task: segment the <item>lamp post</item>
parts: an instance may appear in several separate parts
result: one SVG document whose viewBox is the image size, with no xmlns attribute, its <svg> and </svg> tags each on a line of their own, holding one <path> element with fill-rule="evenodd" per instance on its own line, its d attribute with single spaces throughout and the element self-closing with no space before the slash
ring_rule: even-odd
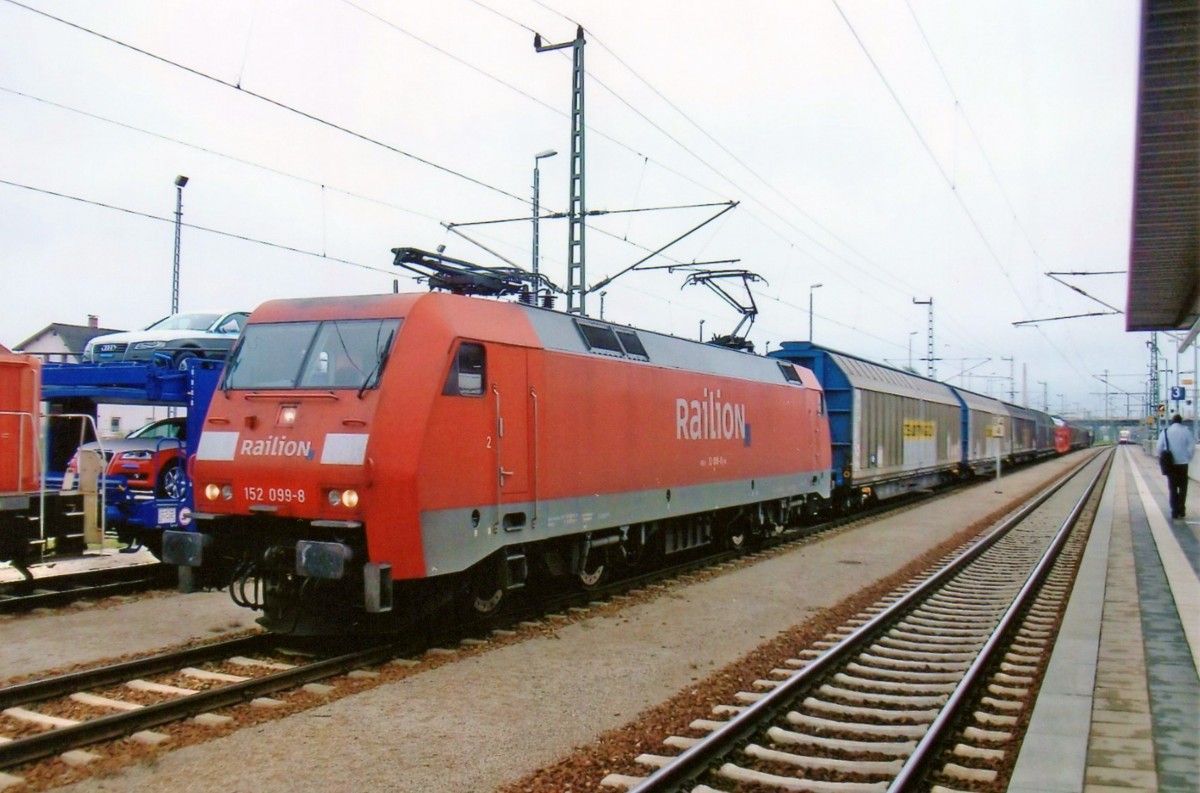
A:
<svg viewBox="0 0 1200 793">
<path fill-rule="evenodd" d="M 171 303 L 171 314 L 176 314 L 179 310 L 180 248 L 182 209 L 182 192 L 189 180 L 187 176 L 179 175 L 175 181 L 177 192 L 177 206 L 175 216 L 174 256 Z"/>
<path fill-rule="evenodd" d="M 811 284 L 809 288 L 809 340 L 811 344 L 813 341 L 813 294 L 814 290 L 823 286 L 822 282 L 821 283 Z"/>
<path fill-rule="evenodd" d="M 540 270 L 539 229 L 540 203 L 540 160 L 557 155 L 557 150 L 548 149 L 534 155 L 533 186 L 532 251 L 532 269 L 534 277 L 534 304 L 538 304 L 538 294 L 540 287 L 538 279 Z"/>
<path fill-rule="evenodd" d="M 699 323 L 699 341 L 702 342 L 704 341 L 704 328 L 705 320 L 700 318 Z"/>
</svg>

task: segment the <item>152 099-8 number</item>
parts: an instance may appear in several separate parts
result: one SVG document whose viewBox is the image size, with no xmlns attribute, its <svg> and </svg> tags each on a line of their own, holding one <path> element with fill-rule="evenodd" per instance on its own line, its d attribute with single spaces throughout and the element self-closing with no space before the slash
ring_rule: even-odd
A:
<svg viewBox="0 0 1200 793">
<path fill-rule="evenodd" d="M 273 487 L 260 487 L 246 486 L 244 490 L 244 495 L 247 501 L 256 502 L 283 503 L 304 503 L 306 498 L 304 489 L 297 489 Z"/>
</svg>

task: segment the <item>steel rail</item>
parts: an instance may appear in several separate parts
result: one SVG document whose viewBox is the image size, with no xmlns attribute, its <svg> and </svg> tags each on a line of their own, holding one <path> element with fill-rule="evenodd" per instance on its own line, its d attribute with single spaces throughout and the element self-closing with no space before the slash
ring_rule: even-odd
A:
<svg viewBox="0 0 1200 793">
<path fill-rule="evenodd" d="M 260 696 L 346 673 L 354 669 L 381 663 L 394 657 L 401 648 L 395 644 L 386 644 L 356 651 L 291 669 L 146 706 L 137 710 L 112 714 L 0 745 L 0 768 L 6 768 L 43 759 L 73 748 L 126 736 L 133 733 L 216 709 L 240 704 Z"/>
<path fill-rule="evenodd" d="M 152 656 L 17 684 L 0 688 L 0 709 L 29 704 L 70 694 L 83 689 L 104 686 L 123 682 L 131 678 L 176 670 L 181 666 L 203 663 L 233 655 L 258 651 L 273 643 L 278 643 L 278 638 L 261 634 L 204 645 L 183 650 L 157 654 Z"/>
<path fill-rule="evenodd" d="M 172 583 L 174 568 L 157 563 L 99 569 L 91 571 L 48 576 L 0 584 L 0 613 L 13 613 L 32 609 L 57 607 L 85 598 L 95 598 L 140 591 Z M 52 588 L 52 591 L 39 591 Z"/>
<path fill-rule="evenodd" d="M 772 719 L 791 705 L 799 692 L 811 686 L 815 680 L 825 675 L 837 664 L 859 650 L 860 643 L 947 582 L 974 561 L 1035 511 L 1094 460 L 1093 456 L 1054 482 L 978 542 L 921 584 L 845 637 L 787 680 L 664 766 L 630 789 L 629 793 L 664 793 L 684 790 L 686 786 L 708 772 L 712 763 L 755 734 L 764 722 Z"/>
<path fill-rule="evenodd" d="M 917 746 L 887 790 L 894 793 L 907 790 L 927 774 L 929 763 L 936 758 L 938 748 L 956 723 L 959 713 L 967 702 L 978 681 L 983 677 L 997 653 L 1001 651 L 1022 611 L 1037 595 L 1099 483 L 1106 479 L 1111 468 L 1113 456 L 1109 454 L 1059 529 L 993 632 Z"/>
</svg>

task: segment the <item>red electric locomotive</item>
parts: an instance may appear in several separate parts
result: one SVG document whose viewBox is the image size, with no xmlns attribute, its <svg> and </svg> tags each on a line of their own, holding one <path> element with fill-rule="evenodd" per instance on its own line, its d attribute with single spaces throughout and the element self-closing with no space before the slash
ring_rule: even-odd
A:
<svg viewBox="0 0 1200 793">
<path fill-rule="evenodd" d="M 300 632 L 390 629 L 450 604 L 483 614 L 497 608 L 505 593 L 540 577 L 573 576 L 588 587 L 612 570 L 707 544 L 739 545 L 749 533 L 779 530 L 827 502 L 830 488 L 830 441 L 823 394 L 811 372 L 782 361 L 525 305 L 438 293 L 271 301 L 254 311 L 213 398 L 193 465 L 198 531 L 166 533 L 165 560 L 229 574 L 235 599 L 264 611 L 263 623 L 274 630 Z"/>
</svg>

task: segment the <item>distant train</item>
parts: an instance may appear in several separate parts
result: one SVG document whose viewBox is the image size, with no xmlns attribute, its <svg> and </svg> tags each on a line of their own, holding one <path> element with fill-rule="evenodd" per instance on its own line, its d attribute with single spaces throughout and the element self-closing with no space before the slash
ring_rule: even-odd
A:
<svg viewBox="0 0 1200 793">
<path fill-rule="evenodd" d="M 236 601 L 264 611 L 263 623 L 272 630 L 303 633 L 394 630 L 428 613 L 492 613 L 510 592 L 535 582 L 568 577 L 589 588 L 606 576 L 706 546 L 733 548 L 829 513 L 993 469 L 998 459 L 1013 462 L 1056 453 L 1052 417 L 806 343 L 787 343 L 770 358 L 512 302 L 430 293 L 272 301 L 254 311 L 211 402 L 192 467 L 196 530 L 165 533 L 164 561 L 199 568 L 201 580 L 228 585 Z"/>
</svg>

